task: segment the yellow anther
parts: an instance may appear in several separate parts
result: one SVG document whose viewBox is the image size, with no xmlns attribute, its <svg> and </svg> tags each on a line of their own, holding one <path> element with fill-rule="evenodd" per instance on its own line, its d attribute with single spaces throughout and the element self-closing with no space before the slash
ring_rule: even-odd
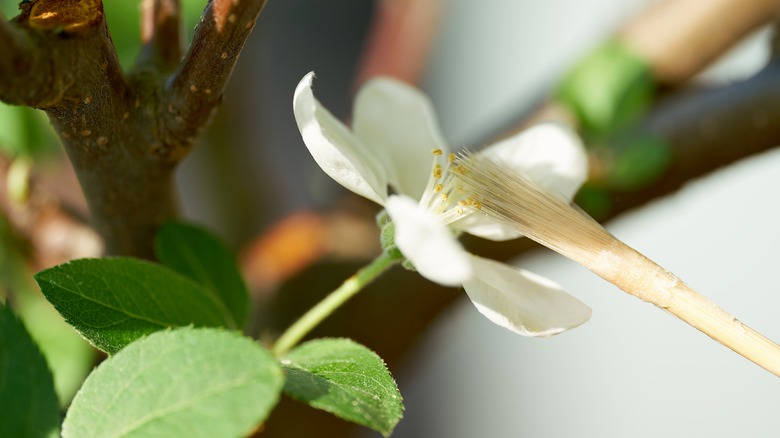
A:
<svg viewBox="0 0 780 438">
<path fill-rule="evenodd" d="M 453 163 L 457 160 L 457 158 L 456 154 L 452 153 L 451 153 L 449 154 L 448 155 L 448 163 L 452 164 Z"/>
<path fill-rule="evenodd" d="M 463 207 L 467 207 L 469 204 L 470 203 L 466 200 L 459 200 L 458 202 L 458 206 Z"/>
<path fill-rule="evenodd" d="M 438 164 L 436 164 L 433 169 L 433 176 L 436 180 L 437 179 L 441 178 L 442 174 L 442 169 L 440 165 Z"/>
<path fill-rule="evenodd" d="M 462 166 L 458 165 L 453 165 L 449 167 L 449 171 L 456 174 L 464 175 L 465 173 L 465 171 Z"/>
<path fill-rule="evenodd" d="M 442 191 L 444 187 L 443 184 L 435 184 L 433 188 L 434 193 L 438 193 Z"/>
<path fill-rule="evenodd" d="M 433 149 L 431 153 L 435 156 L 442 156 L 443 154 L 443 150 L 439 148 L 435 149 Z"/>
<path fill-rule="evenodd" d="M 447 193 L 442 192 L 440 196 L 442 201 L 448 201 L 448 197 Z"/>
</svg>

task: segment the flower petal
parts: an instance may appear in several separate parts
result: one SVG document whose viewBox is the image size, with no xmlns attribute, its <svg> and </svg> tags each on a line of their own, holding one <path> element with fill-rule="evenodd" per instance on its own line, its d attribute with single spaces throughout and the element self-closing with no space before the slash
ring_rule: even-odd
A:
<svg viewBox="0 0 780 438">
<path fill-rule="evenodd" d="M 498 221 L 492 217 L 476 212 L 475 212 L 458 220 L 453 226 L 458 230 L 483 238 L 495 241 L 503 241 L 518 238 L 524 235 L 515 229 Z"/>
<path fill-rule="evenodd" d="M 426 96 L 416 89 L 399 81 L 388 78 L 377 78 L 366 83 L 361 89 L 356 97 L 352 124 L 355 135 L 370 148 L 381 151 L 389 160 L 388 180 L 398 192 L 419 200 L 428 182 L 433 162 L 432 150 L 438 148 L 448 151 L 440 131 L 432 105 Z"/>
<path fill-rule="evenodd" d="M 472 273 L 472 268 L 469 255 L 455 238 L 447 227 L 439 218 L 420 207 L 415 201 L 408 197 L 400 195 L 391 195 L 387 201 L 385 207 L 395 226 L 395 244 L 402 253 L 415 267 L 422 276 L 437 283 L 447 286 L 458 286 L 471 277 Z"/>
<path fill-rule="evenodd" d="M 514 136 L 486 148 L 482 153 L 520 172 L 527 178 L 544 188 L 559 195 L 565 200 L 570 201 L 587 178 L 588 166 L 587 154 L 579 137 L 565 125 L 556 123 L 543 123 L 534 126 Z"/>
<path fill-rule="evenodd" d="M 497 262 L 471 255 L 474 275 L 463 285 L 470 299 L 481 313 L 494 323 L 524 336 L 544 337 L 554 335 L 583 324 L 591 317 L 591 308 L 566 292 L 561 287 L 544 277 Z"/>
<path fill-rule="evenodd" d="M 387 177 L 380 158 L 372 150 L 368 149 L 337 119 L 313 96 L 312 88 L 313 72 L 309 72 L 300 82 L 295 91 L 293 105 L 296 122 L 306 145 L 318 165 L 332 178 L 346 188 L 366 198 L 383 205 L 387 195 Z"/>
</svg>

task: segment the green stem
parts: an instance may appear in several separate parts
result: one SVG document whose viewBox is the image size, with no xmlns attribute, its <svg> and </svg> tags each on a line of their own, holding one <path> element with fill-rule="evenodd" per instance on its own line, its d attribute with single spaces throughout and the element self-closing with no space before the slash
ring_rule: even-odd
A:
<svg viewBox="0 0 780 438">
<path fill-rule="evenodd" d="M 385 251 L 368 265 L 361 269 L 349 278 L 339 287 L 332 292 L 328 296 L 313 307 L 286 330 L 278 339 L 272 349 L 273 354 L 278 357 L 282 356 L 301 341 L 308 333 L 358 292 L 401 259 L 397 251 Z"/>
</svg>

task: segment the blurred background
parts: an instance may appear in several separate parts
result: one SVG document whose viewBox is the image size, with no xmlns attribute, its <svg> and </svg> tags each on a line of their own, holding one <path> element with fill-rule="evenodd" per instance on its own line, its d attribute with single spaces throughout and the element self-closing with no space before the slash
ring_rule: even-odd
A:
<svg viewBox="0 0 780 438">
<path fill-rule="evenodd" d="M 545 2 L 506 0 L 330 0 L 270 0 L 246 46 L 220 110 L 207 134 L 178 172 L 183 215 L 216 231 L 238 250 L 258 307 L 252 331 L 262 338 L 273 335 L 379 251 L 373 219 L 377 207 L 346 192 L 319 169 L 301 141 L 291 110 L 293 88 L 305 73 L 316 71 L 316 96 L 337 116 L 348 121 L 352 98 L 362 80 L 383 73 L 417 84 L 430 95 L 450 145 L 478 148 L 516 130 L 529 120 L 553 119 L 575 124 L 591 149 L 592 175 L 576 201 L 616 235 L 770 338 L 780 340 L 780 299 L 774 275 L 778 260 L 780 206 L 772 192 L 780 183 L 780 132 L 780 71 L 774 25 L 780 6 L 775 0 L 552 0 Z M 524 240 L 494 245 L 466 238 L 465 243 L 478 254 L 507 260 L 552 279 L 594 308 L 592 320 L 583 327 L 548 340 L 516 337 L 482 318 L 461 291 L 438 287 L 398 268 L 381 278 L 312 335 L 350 336 L 382 355 L 398 380 L 407 408 L 394 437 L 533 437 L 776 436 L 780 385 L 775 377 L 656 308 L 628 296 L 576 264 Z M 0 270 L 3 290 L 17 292 L 27 304 L 22 315 L 52 362 L 66 364 L 54 374 L 64 404 L 91 365 L 91 352 L 77 337 L 65 339 L 46 307 L 35 300 L 28 273 L 67 258 L 99 253 L 99 242 L 89 232 L 50 258 L 32 254 L 41 239 L 55 240 L 63 231 L 35 240 L 49 222 L 19 222 L 13 202 L 31 209 L 28 197 L 17 194 L 17 201 L 2 203 Z M 32 111 L 0 106 L 0 144 L 9 194 L 30 161 L 36 164 L 32 173 L 62 214 L 82 221 L 86 211 L 46 120 Z M 375 436 L 368 432 L 284 399 L 261 436 Z M 106 1 L 106 15 L 123 64 L 131 65 L 138 47 L 137 3 Z M 189 31 L 197 20 L 204 1 L 185 0 Z M 15 2 L 0 3 L 7 16 L 14 16 Z"/>
</svg>

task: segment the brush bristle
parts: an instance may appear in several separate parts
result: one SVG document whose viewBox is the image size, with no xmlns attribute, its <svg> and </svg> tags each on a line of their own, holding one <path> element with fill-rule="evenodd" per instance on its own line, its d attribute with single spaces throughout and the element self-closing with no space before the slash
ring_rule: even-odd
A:
<svg viewBox="0 0 780 438">
<path fill-rule="evenodd" d="M 463 152 L 458 156 L 456 176 L 460 188 L 481 205 L 478 213 L 490 215 L 503 221 L 532 239 L 588 267 L 592 265 L 594 256 L 611 248 L 615 239 L 595 221 L 580 209 L 563 200 L 559 196 L 544 189 L 515 171 L 485 156 Z"/>
</svg>

